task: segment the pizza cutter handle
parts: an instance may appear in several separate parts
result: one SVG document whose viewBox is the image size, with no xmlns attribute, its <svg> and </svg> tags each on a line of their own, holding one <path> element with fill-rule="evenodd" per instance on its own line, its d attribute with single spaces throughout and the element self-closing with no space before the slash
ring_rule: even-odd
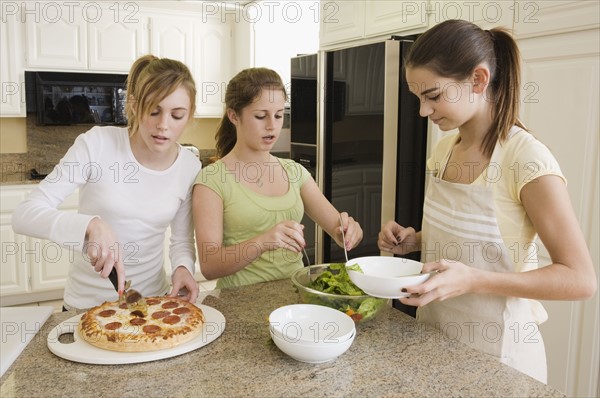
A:
<svg viewBox="0 0 600 398">
<path fill-rule="evenodd" d="M 118 277 L 117 273 L 116 268 L 113 267 L 109 275 L 109 278 L 114 287 L 117 292 L 119 291 L 118 286 Z"/>
</svg>

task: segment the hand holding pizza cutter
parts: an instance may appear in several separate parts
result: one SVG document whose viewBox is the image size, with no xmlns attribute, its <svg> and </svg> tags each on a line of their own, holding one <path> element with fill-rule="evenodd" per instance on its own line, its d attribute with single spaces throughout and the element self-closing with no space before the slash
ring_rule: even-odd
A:
<svg viewBox="0 0 600 398">
<path fill-rule="evenodd" d="M 125 303 L 127 306 L 130 312 L 141 317 L 147 316 L 147 304 L 145 300 L 141 294 L 136 290 L 130 288 L 131 284 L 131 280 L 127 280 L 125 286 L 125 290 L 123 294 L 119 296 L 119 304 Z M 117 272 L 114 266 L 109 275 L 110 280 L 117 291 L 118 292 Z"/>
</svg>

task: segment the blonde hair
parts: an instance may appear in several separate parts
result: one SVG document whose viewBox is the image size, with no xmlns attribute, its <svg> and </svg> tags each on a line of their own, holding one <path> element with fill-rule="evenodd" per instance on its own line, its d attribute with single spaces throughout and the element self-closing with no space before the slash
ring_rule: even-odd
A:
<svg viewBox="0 0 600 398">
<path fill-rule="evenodd" d="M 190 121 L 195 111 L 196 93 L 195 83 L 191 73 L 185 64 L 176 60 L 165 58 L 159 58 L 153 55 L 146 55 L 137 59 L 131 67 L 126 84 L 127 91 L 126 112 L 128 120 L 129 135 L 133 135 L 138 131 L 141 120 L 152 112 L 162 100 L 181 87 L 186 90 L 190 100 L 189 119 Z"/>
</svg>

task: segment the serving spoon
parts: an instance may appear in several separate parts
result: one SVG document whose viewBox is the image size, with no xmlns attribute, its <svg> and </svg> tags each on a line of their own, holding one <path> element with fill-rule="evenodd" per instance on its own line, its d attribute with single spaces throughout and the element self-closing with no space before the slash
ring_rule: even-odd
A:
<svg viewBox="0 0 600 398">
<path fill-rule="evenodd" d="M 349 261 L 346 246 L 344 229 L 343 225 L 343 221 L 340 213 L 339 215 L 338 213 L 340 222 L 342 237 L 343 241 L 343 245 L 346 262 L 346 263 Z"/>
</svg>

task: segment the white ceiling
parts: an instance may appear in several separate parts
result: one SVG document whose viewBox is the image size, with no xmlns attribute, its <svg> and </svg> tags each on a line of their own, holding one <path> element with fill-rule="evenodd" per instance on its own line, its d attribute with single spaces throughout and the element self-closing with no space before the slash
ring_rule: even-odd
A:
<svg viewBox="0 0 600 398">
<path fill-rule="evenodd" d="M 178 0 L 174 1 L 172 0 L 170 1 L 147 1 L 144 5 L 149 7 L 158 8 L 162 8 L 182 10 L 196 11 L 201 10 L 201 3 L 223 3 L 241 6 L 244 6 L 250 3 L 254 3 L 254 0 Z"/>
</svg>

